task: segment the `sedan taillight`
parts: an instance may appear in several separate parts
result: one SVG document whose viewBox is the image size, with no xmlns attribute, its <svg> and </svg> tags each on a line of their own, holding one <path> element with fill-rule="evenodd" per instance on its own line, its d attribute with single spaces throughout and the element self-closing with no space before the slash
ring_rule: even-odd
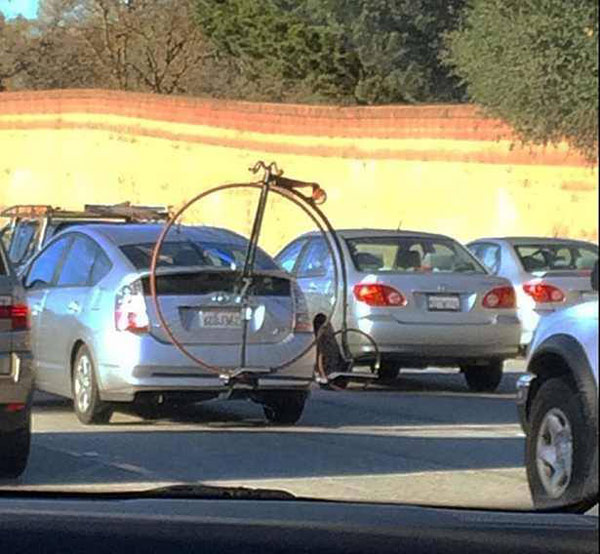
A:
<svg viewBox="0 0 600 554">
<path fill-rule="evenodd" d="M 149 320 L 147 312 L 142 284 L 139 280 L 129 285 L 122 287 L 118 292 L 115 299 L 115 309 L 114 313 L 116 329 L 120 331 L 128 331 L 134 333 L 145 333 L 149 331 Z"/>
<path fill-rule="evenodd" d="M 482 303 L 483 307 L 491 309 L 516 309 L 516 294 L 514 288 L 511 286 L 500 286 L 502 287 L 497 287 L 489 291 L 484 297 Z"/>
<path fill-rule="evenodd" d="M 360 302 L 365 303 L 370 306 L 387 307 L 401 307 L 406 306 L 407 301 L 404 295 L 393 287 L 378 283 L 371 284 L 359 284 L 355 285 L 353 290 L 355 298 Z"/>
<path fill-rule="evenodd" d="M 539 280 L 534 280 L 527 283 L 523 284 L 523 291 L 538 303 L 564 302 L 566 297 L 563 291 L 557 287 Z"/>
</svg>

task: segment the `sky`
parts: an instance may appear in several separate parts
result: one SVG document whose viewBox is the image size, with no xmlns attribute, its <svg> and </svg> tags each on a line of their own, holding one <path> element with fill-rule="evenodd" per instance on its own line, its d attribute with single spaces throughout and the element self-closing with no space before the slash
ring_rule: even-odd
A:
<svg viewBox="0 0 600 554">
<path fill-rule="evenodd" d="M 27 18 L 36 18 L 38 0 L 0 0 L 0 10 L 8 19 L 20 15 Z"/>
</svg>

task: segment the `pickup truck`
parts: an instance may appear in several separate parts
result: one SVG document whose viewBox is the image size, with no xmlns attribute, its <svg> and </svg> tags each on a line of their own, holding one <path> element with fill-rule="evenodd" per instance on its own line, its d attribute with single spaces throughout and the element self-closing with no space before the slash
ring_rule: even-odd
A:
<svg viewBox="0 0 600 554">
<path fill-rule="evenodd" d="M 518 380 L 517 401 L 521 423 L 526 434 L 526 466 L 529 484 L 534 502 L 537 508 L 585 511 L 598 503 L 598 299 L 554 312 L 542 319 L 535 333 L 528 352 L 527 373 Z M 598 291 L 598 261 L 592 273 L 592 288 Z"/>
</svg>

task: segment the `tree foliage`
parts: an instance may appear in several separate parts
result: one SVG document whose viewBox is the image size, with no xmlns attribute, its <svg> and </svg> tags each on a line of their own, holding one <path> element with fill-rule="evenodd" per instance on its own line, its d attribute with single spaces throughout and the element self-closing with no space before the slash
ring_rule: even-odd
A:
<svg viewBox="0 0 600 554">
<path fill-rule="evenodd" d="M 277 0 L 197 0 L 197 16 L 199 25 L 218 53 L 221 60 L 233 68 L 237 76 L 236 93 L 245 98 L 268 98 L 276 100 L 308 100 L 332 99 L 341 100 L 351 95 L 352 86 L 356 79 L 356 56 L 345 47 L 343 34 L 339 28 L 313 22 L 302 10 L 304 0 L 293 1 Z"/>
<path fill-rule="evenodd" d="M 596 0 L 473 0 L 465 13 L 461 28 L 449 34 L 447 40 L 448 50 L 446 61 L 465 82 L 471 100 L 486 107 L 489 113 L 508 122 L 525 141 L 538 144 L 555 143 L 565 139 L 592 159 L 597 156 L 598 123 L 598 24 Z"/>
<path fill-rule="evenodd" d="M 8 22 L 0 11 L 0 91 L 4 91 L 11 87 L 11 83 L 17 79 L 31 64 L 29 36 L 30 30 L 30 25 L 28 21 L 21 18 Z"/>
<path fill-rule="evenodd" d="M 377 104 L 399 102 L 430 102 L 460 100 L 463 94 L 458 82 L 439 61 L 443 34 L 456 26 L 463 0 L 311 0 L 197 0 L 198 21 L 204 33 L 224 59 L 232 60 L 246 92 L 260 81 L 260 89 L 267 96 L 283 99 L 300 95 L 305 102 L 307 90 L 314 96 L 340 102 L 351 101 L 366 104 Z"/>
<path fill-rule="evenodd" d="M 27 33 L 20 35 L 27 48 L 21 57 L 28 61 L 19 65 L 19 85 L 33 89 L 95 87 L 163 93 L 201 93 L 203 83 L 202 76 L 203 60 L 210 55 L 193 16 L 192 0 L 41 0 L 38 21 L 30 23 Z M 0 30 L 0 38 L 15 35 L 15 22 L 7 22 L 13 34 Z"/>
</svg>

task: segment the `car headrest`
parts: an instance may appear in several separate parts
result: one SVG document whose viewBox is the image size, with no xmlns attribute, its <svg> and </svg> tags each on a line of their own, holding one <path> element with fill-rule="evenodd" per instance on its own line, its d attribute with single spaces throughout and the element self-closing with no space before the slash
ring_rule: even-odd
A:
<svg viewBox="0 0 600 554">
<path fill-rule="evenodd" d="M 576 264 L 575 264 L 577 269 L 586 270 L 591 270 L 593 269 L 596 262 L 596 260 L 592 258 L 586 257 L 580 257 L 576 259 Z"/>
<path fill-rule="evenodd" d="M 452 270 L 454 266 L 454 255 L 439 254 L 435 254 L 429 253 L 424 256 L 423 261 L 423 266 L 435 270 Z"/>
<path fill-rule="evenodd" d="M 400 250 L 397 255 L 395 265 L 400 269 L 418 269 L 421 265 L 421 257 L 419 251 L 405 250 Z"/>
<path fill-rule="evenodd" d="M 356 253 L 355 258 L 358 266 L 362 269 L 380 269 L 383 265 L 383 261 L 382 257 L 366 252 Z"/>
</svg>

